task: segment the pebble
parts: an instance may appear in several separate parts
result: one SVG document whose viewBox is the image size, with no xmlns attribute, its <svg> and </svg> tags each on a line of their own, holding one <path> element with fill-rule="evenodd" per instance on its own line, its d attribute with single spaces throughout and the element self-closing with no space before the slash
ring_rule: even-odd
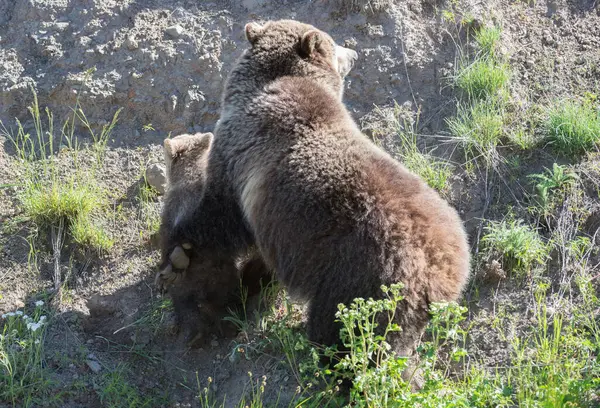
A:
<svg viewBox="0 0 600 408">
<path fill-rule="evenodd" d="M 134 50 L 138 48 L 139 46 L 138 42 L 137 42 L 133 36 L 128 36 L 124 42 L 124 45 L 130 50 Z"/>
<path fill-rule="evenodd" d="M 99 362 L 94 360 L 87 360 L 86 363 L 92 372 L 97 373 L 100 371 L 101 371 L 101 366 Z"/>
<path fill-rule="evenodd" d="M 166 167 L 162 164 L 156 163 L 152 163 L 147 167 L 146 172 L 146 180 L 147 184 L 157 190 L 159 194 L 164 194 L 166 186 Z"/>
<path fill-rule="evenodd" d="M 184 30 L 183 29 L 180 25 L 172 25 L 174 26 L 167 27 L 165 30 L 166 34 L 173 38 L 178 38 L 182 35 Z"/>
</svg>

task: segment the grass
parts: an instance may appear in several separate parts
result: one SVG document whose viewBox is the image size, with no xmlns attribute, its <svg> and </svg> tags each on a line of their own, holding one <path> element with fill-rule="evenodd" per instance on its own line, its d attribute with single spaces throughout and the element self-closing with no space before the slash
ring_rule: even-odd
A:
<svg viewBox="0 0 600 408">
<path fill-rule="evenodd" d="M 521 220 L 505 220 L 501 221 L 491 221 L 485 228 L 485 234 L 481 240 L 492 256 L 495 255 L 502 257 L 502 264 L 504 268 L 519 273 L 525 273 L 530 272 L 533 267 L 537 265 L 544 265 L 549 258 L 550 246 L 544 242 L 536 230 L 527 225 Z"/>
<path fill-rule="evenodd" d="M 535 186 L 534 205 L 534 212 L 538 213 L 546 218 L 551 215 L 557 203 L 557 194 L 560 192 L 565 192 L 566 189 L 574 184 L 578 180 L 578 176 L 569 168 L 554 163 L 552 169 L 545 169 L 545 172 L 541 174 L 534 174 L 527 176 L 536 182 Z"/>
<path fill-rule="evenodd" d="M 165 402 L 153 397 L 141 394 L 136 388 L 127 381 L 127 370 L 124 365 L 120 365 L 110 372 L 103 375 L 97 388 L 97 393 L 103 406 L 109 408 L 119 408 L 123 407 L 132 408 L 139 408 L 160 406 Z"/>
<path fill-rule="evenodd" d="M 62 287 L 62 278 L 58 262 L 65 239 L 75 243 L 88 254 L 104 254 L 112 248 L 114 241 L 108 232 L 104 230 L 102 220 L 107 201 L 107 191 L 101 187 L 97 176 L 102 166 L 107 143 L 118 118 L 118 110 L 110 122 L 98 131 L 94 130 L 77 102 L 70 117 L 65 120 L 59 132 L 55 130 L 53 113 L 46 108 L 43 112 L 39 105 L 36 93 L 32 88 L 33 102 L 28 108 L 33 126 L 33 133 L 29 133 L 17 119 L 15 132 L 9 131 L 2 122 L 2 135 L 12 142 L 20 161 L 22 178 L 18 186 L 18 197 L 25 215 L 35 226 L 34 230 L 41 232 L 40 237 L 44 237 L 49 233 L 55 261 L 54 270 L 55 288 Z M 74 130 L 81 124 L 88 132 L 92 142 L 88 145 L 81 146 Z M 88 161 L 82 156 L 91 157 Z"/>
<path fill-rule="evenodd" d="M 463 147 L 467 162 L 474 160 L 481 159 L 488 166 L 493 166 L 499 159 L 497 148 L 501 143 L 504 132 L 503 131 L 504 121 L 502 109 L 496 105 L 483 102 L 478 102 L 472 105 L 459 105 L 457 116 L 447 120 L 447 124 L 454 141 Z"/>
<path fill-rule="evenodd" d="M 137 198 L 139 205 L 140 218 L 144 224 L 145 231 L 150 235 L 158 232 L 161 220 L 160 207 L 154 205 L 157 200 L 158 195 L 158 191 L 146 182 L 145 171 L 142 171 L 142 177 L 143 181 L 139 187 Z M 145 169 L 145 165 L 140 168 Z"/>
<path fill-rule="evenodd" d="M 580 103 L 574 100 L 561 101 L 556 105 L 549 107 L 546 114 L 545 129 L 547 133 L 547 138 L 557 151 L 569 156 L 579 156 L 584 153 L 591 150 L 596 149 L 600 140 L 600 111 L 589 102 Z"/>
<path fill-rule="evenodd" d="M 508 64 L 496 62 L 493 58 L 480 58 L 472 62 L 467 63 L 460 68 L 454 79 L 456 87 L 462 92 L 471 100 L 476 100 L 494 97 L 506 86 L 510 78 Z"/>
<path fill-rule="evenodd" d="M 458 103 L 456 116 L 446 120 L 453 141 L 459 144 L 464 150 L 468 169 L 473 168 L 474 160 L 482 160 L 486 168 L 497 167 L 500 157 L 497 149 L 505 133 L 506 115 L 506 105 L 508 97 L 508 84 L 510 80 L 510 67 L 502 58 L 498 51 L 498 42 L 501 36 L 501 29 L 494 27 L 482 27 L 473 35 L 478 51 L 470 58 L 464 50 L 452 80 L 453 85 L 459 92 L 461 99 Z"/>
<path fill-rule="evenodd" d="M 382 118 L 383 126 L 372 130 L 374 137 L 393 135 L 397 147 L 397 155 L 402 163 L 411 171 L 422 178 L 428 185 L 441 193 L 447 193 L 450 187 L 450 180 L 453 174 L 452 167 L 448 162 L 434 156 L 432 151 L 421 151 L 417 145 L 418 137 L 417 127 L 418 119 L 418 113 L 416 118 L 406 118 L 404 109 L 396 103 L 391 113 L 386 113 L 380 107 L 376 107 L 375 114 Z"/>
</svg>

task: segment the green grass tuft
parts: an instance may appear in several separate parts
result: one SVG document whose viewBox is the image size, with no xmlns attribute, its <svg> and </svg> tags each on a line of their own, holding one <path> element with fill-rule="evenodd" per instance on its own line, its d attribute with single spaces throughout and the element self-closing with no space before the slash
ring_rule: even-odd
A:
<svg viewBox="0 0 600 408">
<path fill-rule="evenodd" d="M 68 182 L 59 181 L 46 184 L 39 182 L 26 182 L 26 187 L 20 196 L 23 208 L 30 218 L 39 225 L 47 225 L 58 224 L 61 219 L 74 220 L 79 217 L 87 217 L 93 212 L 99 209 L 104 200 L 102 196 L 96 189 L 89 185 L 79 185 L 72 180 Z"/>
<path fill-rule="evenodd" d="M 455 77 L 455 84 L 459 89 L 472 100 L 487 98 L 497 96 L 500 91 L 506 86 L 510 78 L 509 65 L 505 63 L 499 63 L 491 58 L 480 58 L 470 63 L 461 65 Z"/>
<path fill-rule="evenodd" d="M 498 158 L 497 146 L 500 144 L 503 133 L 503 127 L 504 123 L 502 111 L 494 104 L 483 102 L 478 102 L 471 106 L 467 107 L 463 105 L 460 106 L 456 117 L 447 120 L 447 123 L 454 140 L 464 147 L 467 160 L 479 158 L 481 157 L 487 165 L 493 164 Z"/>
<path fill-rule="evenodd" d="M 497 45 L 501 37 L 501 28 L 494 26 L 486 26 L 477 31 L 474 38 L 479 48 L 479 52 L 480 52 L 482 56 L 486 56 L 495 57 L 496 53 Z"/>
<path fill-rule="evenodd" d="M 549 108 L 545 125 L 548 139 L 558 151 L 570 156 L 575 156 L 580 155 L 597 147 L 600 140 L 600 112 L 593 107 L 591 103 L 580 103 L 576 101 L 563 101 L 557 105 Z"/>
</svg>

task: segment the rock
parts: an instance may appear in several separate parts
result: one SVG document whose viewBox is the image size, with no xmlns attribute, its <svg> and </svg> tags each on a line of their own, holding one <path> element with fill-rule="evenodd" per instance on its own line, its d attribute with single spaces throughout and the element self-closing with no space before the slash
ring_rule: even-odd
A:
<svg viewBox="0 0 600 408">
<path fill-rule="evenodd" d="M 91 317 L 97 317 L 108 316 L 112 315 L 117 312 L 118 309 L 117 300 L 109 296 L 103 296 L 96 294 L 91 297 L 87 302 L 87 306 L 89 310 Z"/>
<path fill-rule="evenodd" d="M 92 372 L 97 373 L 100 371 L 101 371 L 101 366 L 99 362 L 95 360 L 86 360 L 86 363 Z"/>
<path fill-rule="evenodd" d="M 168 27 L 165 29 L 165 33 L 171 37 L 176 39 L 180 37 L 183 33 L 184 32 L 183 28 L 179 25 L 175 25 Z"/>
<path fill-rule="evenodd" d="M 147 184 L 157 190 L 159 194 L 164 194 L 166 186 L 166 169 L 164 165 L 157 163 L 152 163 L 147 167 L 146 172 L 146 180 Z"/>
<path fill-rule="evenodd" d="M 214 347 L 218 347 L 219 345 L 218 341 L 216 340 L 212 340 L 211 342 L 211 346 Z"/>
<path fill-rule="evenodd" d="M 139 46 L 138 42 L 137 42 L 133 36 L 128 36 L 124 42 L 124 45 L 130 50 L 136 50 Z"/>
</svg>

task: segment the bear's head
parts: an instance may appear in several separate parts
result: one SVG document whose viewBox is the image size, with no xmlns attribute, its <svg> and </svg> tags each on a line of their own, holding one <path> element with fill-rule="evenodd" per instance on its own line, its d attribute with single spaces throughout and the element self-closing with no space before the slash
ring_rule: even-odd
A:
<svg viewBox="0 0 600 408">
<path fill-rule="evenodd" d="M 309 77 L 328 87 L 341 97 L 343 90 L 343 80 L 353 66 L 358 56 L 355 51 L 336 44 L 330 35 L 310 25 L 292 20 L 267 21 L 263 26 L 253 21 L 245 25 L 245 35 L 251 46 L 246 52 L 242 58 L 247 60 L 252 65 L 258 66 L 260 73 L 266 73 L 271 79 L 288 75 Z"/>
</svg>

